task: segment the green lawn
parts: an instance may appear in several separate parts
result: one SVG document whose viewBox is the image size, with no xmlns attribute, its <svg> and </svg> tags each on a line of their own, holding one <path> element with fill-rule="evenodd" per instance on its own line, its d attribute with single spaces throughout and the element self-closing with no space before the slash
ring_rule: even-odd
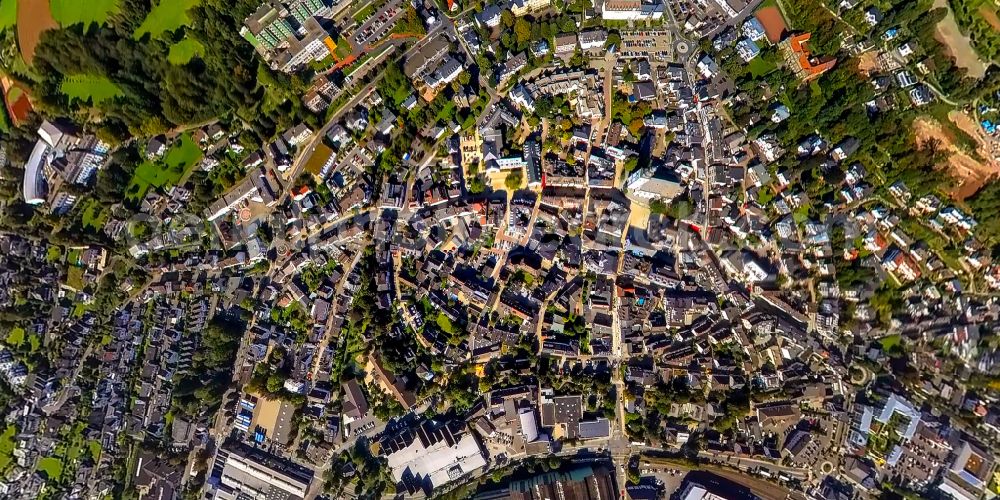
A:
<svg viewBox="0 0 1000 500">
<path fill-rule="evenodd" d="M 61 249 L 57 246 L 49 246 L 47 250 L 46 257 L 46 261 L 50 263 L 57 262 L 62 259 L 62 253 Z"/>
<path fill-rule="evenodd" d="M 901 344 L 901 336 L 897 334 L 884 337 L 879 340 L 883 351 L 888 352 L 892 347 L 897 346 Z"/>
<path fill-rule="evenodd" d="M 83 227 L 97 230 L 101 230 L 106 222 L 109 215 L 101 204 L 95 200 L 90 200 L 83 210 L 82 215 L 82 221 Z"/>
<path fill-rule="evenodd" d="M 329 55 L 318 61 L 311 61 L 309 64 L 310 69 L 317 73 L 323 72 L 332 67 L 337 62 L 332 55 Z"/>
<path fill-rule="evenodd" d="M 83 277 L 84 271 L 82 267 L 70 266 L 67 271 L 66 285 L 76 290 L 82 290 L 84 287 Z"/>
<path fill-rule="evenodd" d="M 436 319 L 436 322 L 439 328 L 444 332 L 450 335 L 455 334 L 455 328 L 451 321 L 447 316 L 442 313 L 439 313 Z"/>
<path fill-rule="evenodd" d="M 85 29 L 89 28 L 91 24 L 102 25 L 107 22 L 108 18 L 119 10 L 119 0 L 50 0 L 50 8 L 52 16 L 62 27 L 66 27 L 77 24 L 83 24 Z"/>
<path fill-rule="evenodd" d="M 37 334 L 31 334 L 28 338 L 31 353 L 37 352 L 41 345 L 41 340 Z"/>
<path fill-rule="evenodd" d="M 453 119 L 455 114 L 456 109 L 456 105 L 453 101 L 449 99 L 444 106 L 437 114 L 436 119 L 439 121 L 447 122 Z"/>
<path fill-rule="evenodd" d="M 823 92 L 822 88 L 817 80 L 812 80 L 809 84 L 811 93 L 814 97 L 818 97 L 822 96 Z"/>
<path fill-rule="evenodd" d="M 169 62 L 175 65 L 182 65 L 187 64 L 193 57 L 203 57 L 205 48 L 198 40 L 191 38 L 186 38 L 171 46 L 167 57 Z"/>
<path fill-rule="evenodd" d="M 6 339 L 6 343 L 15 347 L 20 346 L 24 342 L 25 334 L 25 329 L 18 327 L 13 327 L 8 334 Z M 0 470 L 2 470 L 1 466 Z"/>
<path fill-rule="evenodd" d="M 66 78 L 61 84 L 60 88 L 61 92 L 69 97 L 71 101 L 78 100 L 96 105 L 122 95 L 122 91 L 116 84 L 106 77 L 101 75 L 77 75 Z"/>
<path fill-rule="evenodd" d="M 12 425 L 8 424 L 0 436 L 0 471 L 5 471 L 13 461 L 13 451 L 16 444 L 14 438 L 16 434 L 16 428 Z"/>
<path fill-rule="evenodd" d="M 126 191 L 128 198 L 142 200 L 150 186 L 161 188 L 169 187 L 177 183 L 189 169 L 201 159 L 203 154 L 199 147 L 188 134 L 183 134 L 169 149 L 161 161 L 146 161 L 139 165 L 129 187 Z"/>
<path fill-rule="evenodd" d="M 12 125 L 10 118 L 8 114 L 6 106 L 5 106 L 0 103 L 0 132 L 9 132 Z"/>
<path fill-rule="evenodd" d="M 0 29 L 5 29 L 13 27 L 16 23 L 17 7 L 17 0 L 0 0 Z"/>
<path fill-rule="evenodd" d="M 38 469 L 44 472 L 50 480 L 51 479 L 58 480 L 61 476 L 63 464 L 59 459 L 49 457 L 39 460 Z"/>
<path fill-rule="evenodd" d="M 752 75 L 756 77 L 763 76 L 775 70 L 778 66 L 762 57 L 756 57 L 748 63 L 749 70 Z"/>
<path fill-rule="evenodd" d="M 771 202 L 776 196 L 773 190 L 770 186 L 764 186 L 758 190 L 758 194 L 757 199 L 758 203 L 765 206 Z"/>
<path fill-rule="evenodd" d="M 78 266 L 81 265 L 81 251 L 78 249 L 71 249 L 67 252 L 66 261 L 67 263 L 74 266 Z"/>
<path fill-rule="evenodd" d="M 152 9 L 143 22 L 135 31 L 133 38 L 138 40 L 147 34 L 154 38 L 158 38 L 165 33 L 174 31 L 184 26 L 190 25 L 191 21 L 188 11 L 194 6 L 200 3 L 200 0 L 162 0 Z"/>
<path fill-rule="evenodd" d="M 89 440 L 88 443 L 89 450 L 94 462 L 97 463 L 100 458 L 102 450 L 100 442 L 96 440 Z"/>
<path fill-rule="evenodd" d="M 809 205 L 803 205 L 793 210 L 792 216 L 794 221 L 800 224 L 804 223 L 809 220 Z"/>
<path fill-rule="evenodd" d="M 15 87 L 11 87 L 7 94 L 6 98 L 7 102 L 15 102 L 21 98 L 23 94 L 23 90 L 19 87 L 13 86 Z"/>
<path fill-rule="evenodd" d="M 343 59 L 349 56 L 352 52 L 352 47 L 350 41 L 341 35 L 336 41 L 336 56 Z"/>
</svg>

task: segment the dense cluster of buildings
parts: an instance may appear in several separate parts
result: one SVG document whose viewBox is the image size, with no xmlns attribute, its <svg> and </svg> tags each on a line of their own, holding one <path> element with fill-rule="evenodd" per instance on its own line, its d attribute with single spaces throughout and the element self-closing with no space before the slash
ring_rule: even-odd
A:
<svg viewBox="0 0 1000 500">
<path fill-rule="evenodd" d="M 313 114 L 329 114 L 327 123 L 294 123 L 259 145 L 215 122 L 189 132 L 202 154 L 199 170 L 236 169 L 241 178 L 197 202 L 192 183 L 150 190 L 132 205 L 111 207 L 101 236 L 121 247 L 53 245 L 0 234 L 0 307 L 18 312 L 0 353 L 0 377 L 17 395 L 4 417 L 14 450 L 0 482 L 0 497 L 41 497 L 52 488 L 79 497 L 113 495 L 119 463 L 130 463 L 125 481 L 145 498 L 176 498 L 185 490 L 209 499 L 340 497 L 350 488 L 381 488 L 372 495 L 428 496 L 514 469 L 517 475 L 476 495 L 480 500 L 613 497 L 756 498 L 750 489 L 698 471 L 679 477 L 628 457 L 653 449 L 714 461 L 822 500 L 875 496 L 884 484 L 966 500 L 986 497 L 997 472 L 993 443 L 1000 434 L 1000 405 L 990 394 L 1000 367 L 991 332 L 1000 315 L 996 299 L 967 291 L 983 273 L 985 286 L 1000 289 L 1000 266 L 976 237 L 976 218 L 935 195 L 916 196 L 903 180 L 881 187 L 858 137 L 821 130 L 789 142 L 780 133 L 799 110 L 773 89 L 741 89 L 725 71 L 729 64 L 773 65 L 801 85 L 818 85 L 839 60 L 812 55 L 810 33 L 790 33 L 777 8 L 732 1 L 605 0 L 583 18 L 647 23 L 676 18 L 683 32 L 712 42 L 678 55 L 671 29 L 593 27 L 555 35 L 502 55 L 495 50 L 504 11 L 521 18 L 555 8 L 549 0 L 510 0 L 440 21 L 429 4 L 381 4 L 350 34 L 328 32 L 338 15 L 325 0 L 266 1 L 245 21 L 241 33 L 273 69 L 292 73 L 337 54 L 338 43 L 385 41 L 400 8 L 418 11 L 431 32 L 404 52 L 369 61 L 376 82 L 360 89 L 320 73 L 300 98 Z M 45 121 L 24 172 L 23 200 L 65 215 L 77 200 L 68 184 L 88 186 L 109 155 L 107 144 L 64 125 Z M 868 112 L 928 103 L 933 96 L 906 63 L 913 52 L 886 32 L 869 79 L 874 91 Z M 177 135 L 151 138 L 144 148 L 149 162 L 166 155 Z M 389 92 L 377 81 L 397 57 L 404 80 Z M 519 465 L 545 462 L 544 474 L 525 474 Z M 885 19 L 876 9 L 864 17 L 873 29 Z M 807 180 L 824 172 L 824 197 Z M 408 123 L 434 105 L 431 123 Z M 650 477 L 626 484 L 626 470 Z M 484 49 L 478 34 L 496 34 Z"/>
</svg>

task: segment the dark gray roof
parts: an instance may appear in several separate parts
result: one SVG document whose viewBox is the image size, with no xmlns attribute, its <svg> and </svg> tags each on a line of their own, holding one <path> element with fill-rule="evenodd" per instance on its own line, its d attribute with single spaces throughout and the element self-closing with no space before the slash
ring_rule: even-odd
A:
<svg viewBox="0 0 1000 500">
<path fill-rule="evenodd" d="M 610 421 L 604 418 L 600 418 L 594 421 L 584 421 L 579 423 L 579 437 L 582 439 L 606 438 L 610 436 Z"/>
</svg>

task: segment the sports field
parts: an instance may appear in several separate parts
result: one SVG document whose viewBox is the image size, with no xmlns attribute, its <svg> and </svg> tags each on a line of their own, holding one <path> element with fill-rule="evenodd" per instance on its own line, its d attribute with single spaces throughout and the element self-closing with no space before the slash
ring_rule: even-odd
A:
<svg viewBox="0 0 1000 500">
<path fill-rule="evenodd" d="M 788 27 L 779 9 L 776 5 L 764 5 L 756 12 L 755 16 L 764 28 L 768 39 L 770 43 L 775 44 L 782 40 L 788 31 Z"/>
<path fill-rule="evenodd" d="M 5 97 L 6 107 L 5 111 L 7 116 L 14 125 L 18 125 L 27 120 L 32 107 L 27 94 L 24 88 L 20 83 L 14 82 L 8 89 Z"/>
<path fill-rule="evenodd" d="M 59 27 L 52 16 L 49 7 L 48 0 L 19 0 L 16 9 L 16 16 L 17 39 L 23 60 L 30 65 L 33 61 L 34 53 L 43 32 Z M 13 7 L 5 6 L 5 10 Z"/>
</svg>

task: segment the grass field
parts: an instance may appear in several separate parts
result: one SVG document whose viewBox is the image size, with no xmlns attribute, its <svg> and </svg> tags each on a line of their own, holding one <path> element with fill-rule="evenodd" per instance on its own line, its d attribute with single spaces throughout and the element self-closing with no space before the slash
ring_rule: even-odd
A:
<svg viewBox="0 0 1000 500">
<path fill-rule="evenodd" d="M 303 171 L 308 172 L 314 175 L 319 176 L 324 166 L 334 152 L 330 147 L 320 142 L 315 148 L 308 160 L 303 167 Z"/>
<path fill-rule="evenodd" d="M 753 76 L 758 77 L 763 76 L 775 70 L 777 66 L 771 62 L 762 57 L 756 57 L 749 62 L 748 65 L 750 72 Z"/>
<path fill-rule="evenodd" d="M 82 290 L 84 287 L 83 277 L 84 271 L 82 267 L 70 266 L 67 271 L 66 285 L 76 290 Z"/>
<path fill-rule="evenodd" d="M 802 224 L 809 220 L 809 205 L 803 205 L 793 210 L 792 217 L 793 215 L 793 220 L 797 223 Z"/>
<path fill-rule="evenodd" d="M 97 75 L 79 75 L 66 78 L 61 84 L 60 88 L 61 92 L 68 96 L 71 101 L 78 100 L 96 105 L 122 95 L 121 89 L 113 82 L 105 76 Z"/>
<path fill-rule="evenodd" d="M 9 115 L 6 106 L 0 103 L 0 132 L 8 132 L 11 127 L 11 123 Z"/>
<path fill-rule="evenodd" d="M 336 44 L 335 56 L 342 60 L 347 57 L 352 53 L 352 47 L 350 41 L 341 35 L 335 42 Z"/>
<path fill-rule="evenodd" d="M 154 38 L 159 38 L 165 33 L 173 31 L 191 23 L 191 18 L 188 13 L 189 9 L 198 4 L 201 0 L 161 0 L 158 4 L 152 9 L 143 22 L 135 31 L 133 38 L 137 40 L 148 34 Z"/>
<path fill-rule="evenodd" d="M 13 453 L 15 445 L 16 444 L 14 438 L 16 434 L 16 428 L 12 425 L 8 424 L 0 436 L 0 471 L 5 471 L 13 461 Z"/>
<path fill-rule="evenodd" d="M 17 0 L 0 0 L 0 29 L 7 29 L 15 26 L 17 18 Z"/>
<path fill-rule="evenodd" d="M 85 228 L 90 228 L 96 230 L 101 230 L 106 222 L 109 214 L 105 211 L 103 206 L 95 200 L 90 200 L 84 208 L 81 215 L 82 223 Z"/>
<path fill-rule="evenodd" d="M 62 252 L 59 246 L 48 246 L 46 253 L 46 258 L 47 262 L 52 263 L 60 261 L 62 258 Z"/>
<path fill-rule="evenodd" d="M 897 334 L 891 335 L 879 339 L 879 343 L 880 343 L 883 351 L 887 352 L 895 346 L 901 345 L 901 336 Z"/>
<path fill-rule="evenodd" d="M 11 329 L 6 338 L 6 342 L 7 344 L 15 347 L 19 346 L 24 342 L 25 336 L 25 330 L 19 327 L 15 327 Z"/>
<path fill-rule="evenodd" d="M 119 10 L 119 0 L 90 0 L 86 1 L 76 0 L 50 0 L 50 7 L 52 16 L 63 28 L 77 24 L 84 24 L 84 29 L 88 29 L 93 24 L 100 26 L 107 22 L 108 18 Z"/>
<path fill-rule="evenodd" d="M 188 134 L 184 134 L 171 147 L 164 156 L 163 160 L 155 162 L 151 161 L 143 162 L 137 169 L 130 185 L 126 192 L 130 199 L 140 200 L 144 197 L 150 186 L 162 188 L 174 185 L 183 177 L 184 173 L 201 159 L 203 153 L 193 139 Z"/>
<path fill-rule="evenodd" d="M 337 62 L 332 55 L 330 55 L 318 61 L 313 61 L 309 63 L 309 66 L 314 72 L 319 73 L 323 72 L 335 65 Z"/>
<path fill-rule="evenodd" d="M 96 440 L 89 440 L 88 445 L 89 451 L 94 462 L 97 463 L 100 458 L 102 450 L 100 442 Z"/>
<path fill-rule="evenodd" d="M 81 266 L 81 254 L 80 250 L 76 249 L 70 249 L 67 253 L 66 259 L 66 263 L 70 265 L 77 266 Z"/>
<path fill-rule="evenodd" d="M 24 90 L 17 86 L 12 86 L 9 90 L 6 96 L 6 99 L 11 102 L 17 101 L 19 99 L 24 95 Z"/>
<path fill-rule="evenodd" d="M 455 114 L 455 109 L 457 105 L 451 100 L 448 100 L 446 103 L 438 113 L 436 117 L 437 120 L 446 122 L 451 120 Z"/>
<path fill-rule="evenodd" d="M 38 465 L 38 469 L 46 474 L 49 479 L 58 480 L 61 476 L 63 465 L 59 459 L 49 457 L 39 460 Z"/>
<path fill-rule="evenodd" d="M 187 64 L 193 57 L 200 57 L 204 55 L 205 48 L 198 40 L 191 38 L 186 38 L 169 47 L 168 60 L 171 64 L 178 65 L 182 65 Z"/>
<path fill-rule="evenodd" d="M 441 330 L 447 334 L 452 335 L 456 333 L 456 329 L 450 319 L 442 313 L 440 313 L 436 319 L 436 323 Z"/>
</svg>

